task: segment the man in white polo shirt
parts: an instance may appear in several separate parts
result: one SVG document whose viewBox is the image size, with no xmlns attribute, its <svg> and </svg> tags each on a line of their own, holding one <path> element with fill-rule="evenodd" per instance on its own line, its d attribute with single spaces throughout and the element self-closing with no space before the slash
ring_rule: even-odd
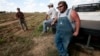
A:
<svg viewBox="0 0 100 56">
<path fill-rule="evenodd" d="M 57 14 L 56 9 L 54 8 L 52 3 L 51 2 L 48 6 L 49 10 L 46 15 L 46 17 L 44 21 L 43 22 L 43 32 L 42 33 L 48 32 L 47 31 L 47 27 L 50 27 L 53 20 Z"/>
</svg>

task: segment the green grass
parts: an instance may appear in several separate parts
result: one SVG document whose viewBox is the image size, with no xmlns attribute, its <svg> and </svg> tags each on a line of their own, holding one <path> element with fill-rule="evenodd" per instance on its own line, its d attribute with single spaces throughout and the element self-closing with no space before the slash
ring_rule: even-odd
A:
<svg viewBox="0 0 100 56">
<path fill-rule="evenodd" d="M 41 23 L 38 27 L 36 27 L 33 33 L 33 36 L 37 36 L 41 35 L 41 33 L 43 29 L 43 27 Z"/>
<path fill-rule="evenodd" d="M 35 16 L 31 18 L 33 19 L 29 19 L 31 20 L 27 21 L 28 25 L 28 27 L 32 29 L 33 33 L 33 36 L 40 36 L 40 35 L 42 31 L 42 27 L 43 29 L 42 23 L 45 17 L 45 13 L 34 13 L 33 15 Z"/>
<path fill-rule="evenodd" d="M 29 53 L 31 54 L 27 53 L 29 52 L 29 49 L 30 51 L 32 47 L 33 49 L 34 43 L 31 39 L 27 37 L 28 38 L 24 37 L 15 36 L 11 38 L 13 39 L 10 40 L 10 42 L 5 41 L 7 42 L 2 46 L 0 48 L 0 55 L 3 56 L 24 56 L 22 55 L 27 56 L 31 56 L 33 54 Z"/>
<path fill-rule="evenodd" d="M 5 41 L 5 40 L 1 38 L 0 39 L 0 45 L 6 42 Z"/>
</svg>

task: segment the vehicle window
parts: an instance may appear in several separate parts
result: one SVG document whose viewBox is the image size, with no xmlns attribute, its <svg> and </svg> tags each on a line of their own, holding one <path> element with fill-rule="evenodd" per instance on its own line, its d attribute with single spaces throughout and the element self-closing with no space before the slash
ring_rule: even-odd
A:
<svg viewBox="0 0 100 56">
<path fill-rule="evenodd" d="M 99 10 L 100 12 L 100 3 L 94 3 L 90 4 L 86 4 L 76 5 L 78 6 L 73 8 L 78 12 L 87 12 L 94 11 L 98 11 Z"/>
</svg>

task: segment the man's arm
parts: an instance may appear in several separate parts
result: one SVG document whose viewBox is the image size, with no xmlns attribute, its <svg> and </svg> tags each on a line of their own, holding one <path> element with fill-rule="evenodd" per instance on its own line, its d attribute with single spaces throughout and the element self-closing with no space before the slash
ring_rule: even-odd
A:
<svg viewBox="0 0 100 56">
<path fill-rule="evenodd" d="M 75 36 L 77 36 L 79 32 L 80 26 L 80 19 L 76 11 L 74 10 L 72 10 L 71 15 L 72 20 L 76 21 L 75 22 L 75 30 L 73 34 Z"/>
<path fill-rule="evenodd" d="M 58 12 L 56 10 L 55 16 L 51 24 L 52 25 L 53 25 L 57 22 L 58 16 Z"/>
<path fill-rule="evenodd" d="M 52 25 L 54 25 L 57 20 L 57 15 L 53 20 L 51 24 Z"/>
<path fill-rule="evenodd" d="M 49 15 L 47 13 L 46 16 L 45 20 L 47 20 Z"/>
</svg>

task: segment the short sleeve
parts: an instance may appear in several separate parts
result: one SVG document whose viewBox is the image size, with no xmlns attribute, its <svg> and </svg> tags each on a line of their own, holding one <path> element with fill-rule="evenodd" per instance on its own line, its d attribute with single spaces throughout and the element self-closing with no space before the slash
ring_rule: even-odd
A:
<svg viewBox="0 0 100 56">
<path fill-rule="evenodd" d="M 47 15 L 51 15 L 52 14 L 52 10 L 50 9 L 47 13 Z"/>
</svg>

